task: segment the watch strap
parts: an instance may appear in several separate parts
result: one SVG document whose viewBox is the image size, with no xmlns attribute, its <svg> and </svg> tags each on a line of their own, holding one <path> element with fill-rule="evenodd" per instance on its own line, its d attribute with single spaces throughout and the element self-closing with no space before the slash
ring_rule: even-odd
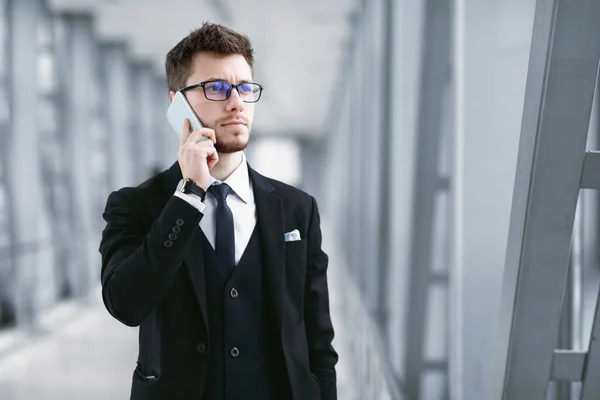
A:
<svg viewBox="0 0 600 400">
<path fill-rule="evenodd" d="M 189 179 L 184 179 L 181 192 L 188 194 L 194 194 L 200 197 L 201 201 L 204 202 L 206 197 L 206 191 L 199 186 L 193 181 Z"/>
</svg>

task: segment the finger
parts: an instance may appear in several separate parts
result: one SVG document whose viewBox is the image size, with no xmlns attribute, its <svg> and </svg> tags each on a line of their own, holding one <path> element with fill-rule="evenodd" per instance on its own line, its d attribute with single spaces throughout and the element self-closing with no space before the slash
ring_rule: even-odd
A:
<svg viewBox="0 0 600 400">
<path fill-rule="evenodd" d="M 189 135 L 190 123 L 188 119 L 184 119 L 180 143 L 180 146 L 183 146 L 187 141 L 189 137 Z"/>
<path fill-rule="evenodd" d="M 192 131 L 188 140 L 188 141 L 191 145 L 195 145 L 198 144 L 203 141 L 202 128 L 197 128 Z"/>
<path fill-rule="evenodd" d="M 196 128 L 192 133 L 190 137 L 191 141 L 196 144 L 202 142 L 205 138 L 212 142 L 213 144 L 216 143 L 216 138 L 215 134 L 213 130 L 208 128 Z"/>
<path fill-rule="evenodd" d="M 202 132 L 203 136 L 207 138 L 209 140 L 214 144 L 216 143 L 216 135 L 214 130 L 212 129 L 207 129 Z"/>
<path fill-rule="evenodd" d="M 211 147 L 209 152 L 207 152 L 207 156 L 206 161 L 207 159 L 207 165 L 209 169 L 212 169 L 214 165 L 218 162 L 219 156 L 218 158 L 218 153 L 214 147 Z"/>
</svg>

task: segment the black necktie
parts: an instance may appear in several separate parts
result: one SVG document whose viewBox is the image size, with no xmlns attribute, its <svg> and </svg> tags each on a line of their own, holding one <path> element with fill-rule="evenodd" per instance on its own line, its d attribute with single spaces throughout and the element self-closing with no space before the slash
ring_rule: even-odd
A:
<svg viewBox="0 0 600 400">
<path fill-rule="evenodd" d="M 215 213 L 215 228 L 216 232 L 215 239 L 215 248 L 217 255 L 227 272 L 232 272 L 235 266 L 235 247 L 233 214 L 227 203 L 226 198 L 232 189 L 226 184 L 210 185 L 209 191 L 215 196 L 218 201 Z"/>
</svg>

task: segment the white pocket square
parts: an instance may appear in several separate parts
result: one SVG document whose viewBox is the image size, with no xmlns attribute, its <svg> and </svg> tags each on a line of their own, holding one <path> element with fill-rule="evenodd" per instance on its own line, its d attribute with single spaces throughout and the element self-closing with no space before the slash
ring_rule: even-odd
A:
<svg viewBox="0 0 600 400">
<path fill-rule="evenodd" d="M 299 229 L 296 229 L 292 231 L 284 234 L 285 242 L 297 241 L 301 240 L 300 234 L 298 230 Z"/>
</svg>

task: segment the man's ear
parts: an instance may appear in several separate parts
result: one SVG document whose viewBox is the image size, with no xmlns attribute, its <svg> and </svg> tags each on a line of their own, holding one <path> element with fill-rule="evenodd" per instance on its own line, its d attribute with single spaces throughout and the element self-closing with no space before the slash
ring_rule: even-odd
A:
<svg viewBox="0 0 600 400">
<path fill-rule="evenodd" d="M 169 94 L 169 104 L 171 104 L 174 97 L 176 93 L 175 91 L 170 91 Z"/>
</svg>

